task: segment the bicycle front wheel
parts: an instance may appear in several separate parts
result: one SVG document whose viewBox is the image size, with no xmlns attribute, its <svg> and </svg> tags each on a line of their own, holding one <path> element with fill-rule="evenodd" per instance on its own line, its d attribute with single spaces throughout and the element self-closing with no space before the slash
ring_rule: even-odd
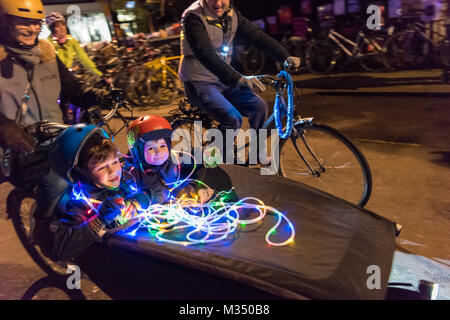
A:
<svg viewBox="0 0 450 320">
<path fill-rule="evenodd" d="M 337 130 L 327 126 L 315 124 L 302 125 L 295 125 L 295 130 L 290 138 L 282 140 L 280 144 L 280 175 L 305 184 L 328 193 L 362 207 L 366 204 L 370 197 L 372 185 L 371 174 L 367 160 L 354 144 Z"/>
<path fill-rule="evenodd" d="M 161 104 L 166 104 L 171 102 L 178 97 L 179 93 L 179 86 L 177 80 L 173 74 L 169 72 L 164 73 L 162 70 L 155 70 L 150 76 L 150 82 L 151 90 L 153 93 L 153 99 L 157 102 Z"/>
<path fill-rule="evenodd" d="M 427 39 L 423 38 L 417 32 L 405 31 L 394 34 L 386 43 L 384 56 L 385 64 L 391 69 L 414 68 L 421 67 L 430 53 L 430 44 Z"/>
</svg>

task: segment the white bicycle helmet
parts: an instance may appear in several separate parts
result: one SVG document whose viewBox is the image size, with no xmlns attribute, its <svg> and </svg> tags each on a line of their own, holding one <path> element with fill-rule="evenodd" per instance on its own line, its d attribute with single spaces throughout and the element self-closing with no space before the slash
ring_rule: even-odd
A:
<svg viewBox="0 0 450 320">
<path fill-rule="evenodd" d="M 58 12 L 51 12 L 46 18 L 46 23 L 50 29 L 52 25 L 57 22 L 61 22 L 66 23 L 66 20 L 62 14 Z"/>
</svg>

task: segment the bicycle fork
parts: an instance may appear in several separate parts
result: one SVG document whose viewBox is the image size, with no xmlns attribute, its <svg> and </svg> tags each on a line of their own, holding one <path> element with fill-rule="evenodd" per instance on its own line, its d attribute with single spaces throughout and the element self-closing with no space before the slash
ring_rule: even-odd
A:
<svg viewBox="0 0 450 320">
<path fill-rule="evenodd" d="M 326 170 L 324 166 L 321 163 L 307 142 L 303 132 L 299 132 L 299 130 L 294 126 L 293 125 L 293 130 L 291 135 L 290 137 L 292 144 L 293 144 L 296 151 L 303 161 L 308 168 L 311 174 L 315 177 L 320 177 L 321 173 L 324 173 Z M 298 135 L 300 136 L 306 148 L 313 158 L 318 165 L 319 166 L 319 170 L 317 171 L 312 168 L 308 161 L 302 153 L 297 144 L 296 139 Z M 312 119 L 313 118 L 308 118 L 304 119 L 300 119 L 301 123 L 311 123 Z"/>
</svg>

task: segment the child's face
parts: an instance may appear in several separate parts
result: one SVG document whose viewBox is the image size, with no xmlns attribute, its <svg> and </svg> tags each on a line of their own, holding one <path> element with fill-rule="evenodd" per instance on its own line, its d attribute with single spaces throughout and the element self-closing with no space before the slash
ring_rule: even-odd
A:
<svg viewBox="0 0 450 320">
<path fill-rule="evenodd" d="M 168 159 L 169 155 L 169 150 L 165 139 L 160 139 L 158 140 L 153 140 L 145 142 L 144 150 L 144 154 L 145 160 L 148 164 L 153 165 L 161 165 Z"/>
<path fill-rule="evenodd" d="M 90 161 L 88 165 L 88 170 L 92 183 L 98 187 L 102 188 L 106 186 L 108 188 L 114 189 L 119 187 L 122 173 L 122 168 L 118 157 L 114 155 L 111 155 L 104 161 L 93 164 Z"/>
</svg>

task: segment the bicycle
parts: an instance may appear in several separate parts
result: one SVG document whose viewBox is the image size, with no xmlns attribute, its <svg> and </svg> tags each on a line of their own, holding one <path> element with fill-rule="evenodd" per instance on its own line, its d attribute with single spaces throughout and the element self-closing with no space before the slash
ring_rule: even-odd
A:
<svg viewBox="0 0 450 320">
<path fill-rule="evenodd" d="M 383 57 L 383 48 L 387 37 L 381 34 L 367 35 L 361 30 L 359 31 L 355 42 L 350 40 L 341 34 L 331 29 L 328 34 L 328 39 L 316 41 L 310 45 L 306 51 L 306 66 L 311 73 L 318 74 L 326 74 L 332 71 L 337 64 L 343 71 L 349 71 L 353 69 L 356 61 L 364 69 L 371 72 L 383 71 L 386 67 Z"/>
<path fill-rule="evenodd" d="M 136 68 L 130 77 L 129 82 L 133 96 L 138 97 L 144 96 L 152 99 L 161 104 L 165 104 L 176 98 L 181 90 L 181 86 L 178 79 L 178 74 L 176 70 L 178 63 L 181 57 L 180 55 L 170 56 L 170 51 L 167 45 L 161 48 L 160 57 L 149 61 Z"/>
<path fill-rule="evenodd" d="M 408 24 L 407 29 L 397 32 L 386 42 L 386 46 L 384 54 L 385 63 L 391 70 L 395 70 L 404 68 L 421 66 L 428 58 L 434 46 L 437 50 L 437 54 L 439 58 L 440 62 L 443 66 L 450 66 L 450 42 L 445 34 L 439 33 L 423 23 L 417 21 Z M 433 37 L 437 37 L 436 45 L 433 44 Z M 425 35 L 428 31 L 432 37 Z"/>
<path fill-rule="evenodd" d="M 51 277 L 60 278 L 67 276 L 66 272 L 69 261 L 54 261 L 47 256 L 35 239 L 35 233 L 36 219 L 34 217 L 37 205 L 37 187 L 40 181 L 49 171 L 49 161 L 48 156 L 54 140 L 65 129 L 70 125 L 45 121 L 40 121 L 25 128 L 37 141 L 35 152 L 29 155 L 23 156 L 7 151 L 1 153 L 0 174 L 1 179 L 0 183 L 9 182 L 15 187 L 8 195 L 7 200 L 7 219 L 11 219 L 15 230 L 24 248 L 36 264 L 46 273 Z M 100 107 L 96 106 L 89 108 L 85 114 L 85 119 L 98 126 L 105 126 L 107 131 L 113 135 L 118 133 L 129 123 L 126 119 L 120 115 L 118 108 L 123 106 L 130 107 L 124 102 L 117 102 L 111 110 L 104 114 Z M 125 125 L 114 133 L 106 123 L 118 114 Z"/>
<path fill-rule="evenodd" d="M 276 127 L 280 138 L 275 159 L 279 159 L 279 175 L 295 180 L 363 207 L 371 197 L 372 181 L 369 165 L 363 154 L 350 140 L 337 130 L 331 127 L 315 123 L 312 117 L 301 118 L 293 104 L 294 94 L 292 81 L 289 72 L 281 71 L 276 77 L 265 75 L 257 76 L 261 81 L 274 87 L 276 94 L 274 112 L 263 125 L 263 129 L 270 129 Z M 180 131 L 179 137 L 191 141 L 194 136 L 200 134 L 204 139 L 203 150 L 211 142 L 208 138 L 206 131 L 210 129 L 219 129 L 218 123 L 206 113 L 196 106 L 190 103 L 187 99 L 183 99 L 180 103 L 179 107 L 171 112 L 172 119 L 171 124 L 175 133 L 180 128 L 188 131 Z M 243 146 L 238 144 L 235 139 L 235 149 L 249 147 L 251 140 Z M 201 121 L 201 133 L 195 127 L 197 121 Z M 282 106 L 287 99 L 288 107 Z M 296 93 L 298 105 L 300 96 Z M 248 165 L 250 161 L 245 161 L 244 165 Z M 268 132 L 270 138 L 271 129 Z"/>
</svg>

